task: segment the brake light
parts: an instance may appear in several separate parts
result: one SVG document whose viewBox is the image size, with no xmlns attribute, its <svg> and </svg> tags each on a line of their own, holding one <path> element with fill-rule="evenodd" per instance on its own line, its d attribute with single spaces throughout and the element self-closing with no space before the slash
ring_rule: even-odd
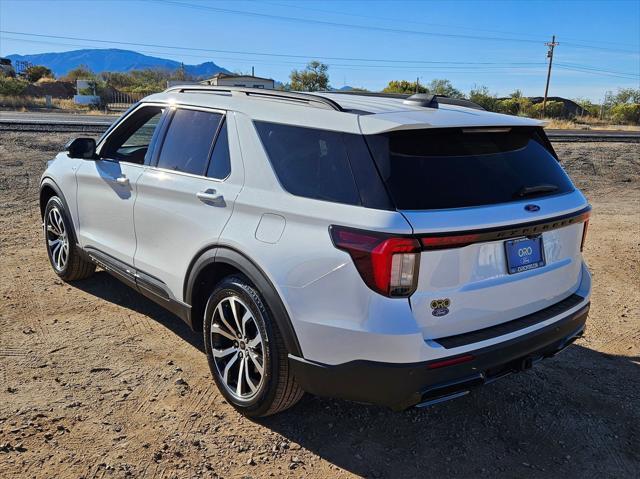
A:
<svg viewBox="0 0 640 479">
<path fill-rule="evenodd" d="M 399 237 L 388 234 L 371 232 L 336 226 L 330 226 L 330 233 L 334 244 L 337 248 L 348 252 L 362 278 L 368 287 L 381 294 L 394 297 L 405 297 L 410 295 L 415 291 L 417 281 L 421 246 L 419 241 L 413 238 Z"/>
</svg>

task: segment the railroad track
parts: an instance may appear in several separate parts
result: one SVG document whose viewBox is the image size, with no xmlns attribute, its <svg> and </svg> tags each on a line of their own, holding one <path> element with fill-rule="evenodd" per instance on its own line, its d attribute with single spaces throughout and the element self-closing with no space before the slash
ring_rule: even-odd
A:
<svg viewBox="0 0 640 479">
<path fill-rule="evenodd" d="M 36 119 L 32 118 L 26 119 L 4 118 L 0 115 L 0 131 L 21 131 L 85 133 L 103 133 L 115 118 L 86 119 L 68 120 L 49 119 Z M 557 130 L 547 129 L 546 132 L 552 142 L 623 142 L 640 143 L 640 131 L 600 130 Z"/>
</svg>

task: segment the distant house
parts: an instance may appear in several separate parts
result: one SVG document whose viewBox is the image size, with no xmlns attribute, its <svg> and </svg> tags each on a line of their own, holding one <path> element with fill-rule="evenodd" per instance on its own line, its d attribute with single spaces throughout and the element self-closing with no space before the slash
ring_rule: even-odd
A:
<svg viewBox="0 0 640 479">
<path fill-rule="evenodd" d="M 231 86 L 255 88 L 270 89 L 274 89 L 274 80 L 272 79 L 263 78 L 249 75 L 238 75 L 223 73 L 218 73 L 211 78 L 200 82 L 202 84 L 216 86 Z"/>
</svg>

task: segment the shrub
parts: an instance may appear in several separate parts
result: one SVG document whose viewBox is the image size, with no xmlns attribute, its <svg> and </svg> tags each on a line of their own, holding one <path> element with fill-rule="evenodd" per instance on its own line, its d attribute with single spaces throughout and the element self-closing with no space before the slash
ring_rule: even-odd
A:
<svg viewBox="0 0 640 479">
<path fill-rule="evenodd" d="M 557 101 L 547 101 L 546 106 L 545 113 L 543 116 L 543 103 L 541 102 L 531 106 L 530 112 L 531 116 L 534 116 L 540 118 L 544 117 L 551 118 L 563 118 L 564 103 Z"/>
<path fill-rule="evenodd" d="M 22 94 L 29 84 L 25 81 L 20 79 L 9 77 L 0 77 L 0 95 L 18 96 Z"/>
<path fill-rule="evenodd" d="M 640 124 L 640 104 L 636 103 L 621 103 L 611 107 L 610 113 L 612 121 L 616 123 L 621 123 Z"/>
<path fill-rule="evenodd" d="M 533 107 L 531 100 L 525 97 L 513 97 L 497 101 L 497 111 L 503 113 L 514 115 L 521 115 L 528 116 L 532 115 Z"/>
</svg>

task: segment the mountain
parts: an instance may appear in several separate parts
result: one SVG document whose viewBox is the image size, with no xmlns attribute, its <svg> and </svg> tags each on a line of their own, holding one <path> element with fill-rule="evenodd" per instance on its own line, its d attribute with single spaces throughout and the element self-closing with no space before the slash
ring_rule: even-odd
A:
<svg viewBox="0 0 640 479">
<path fill-rule="evenodd" d="M 27 61 L 35 65 L 42 65 L 51 69 L 57 77 L 80 65 L 86 65 L 94 72 L 99 73 L 104 71 L 119 72 L 125 72 L 136 69 L 154 68 L 174 70 L 180 67 L 181 63 L 173 60 L 149 56 L 134 51 L 118 49 L 84 49 L 65 52 L 35 54 L 29 55 L 8 55 L 14 64 L 18 61 Z M 186 73 L 198 77 L 209 77 L 219 72 L 230 73 L 229 71 L 213 62 L 206 62 L 196 65 L 184 65 Z"/>
</svg>

